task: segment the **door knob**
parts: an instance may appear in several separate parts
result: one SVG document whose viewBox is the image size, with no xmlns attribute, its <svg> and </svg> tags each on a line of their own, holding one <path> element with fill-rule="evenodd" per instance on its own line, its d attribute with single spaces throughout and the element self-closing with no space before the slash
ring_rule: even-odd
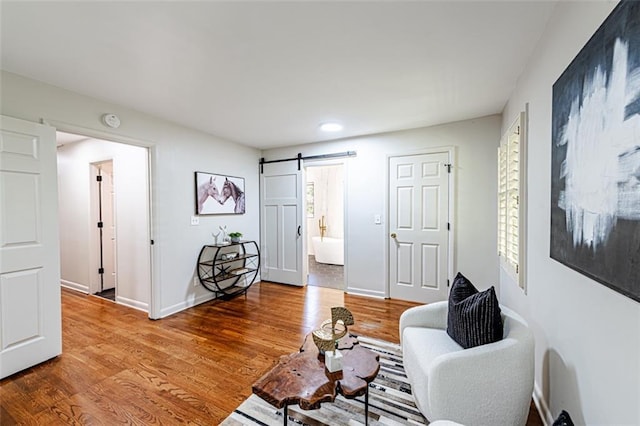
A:
<svg viewBox="0 0 640 426">
<path fill-rule="evenodd" d="M 395 239 L 397 237 L 396 233 L 392 233 L 391 232 L 390 237 Z"/>
</svg>

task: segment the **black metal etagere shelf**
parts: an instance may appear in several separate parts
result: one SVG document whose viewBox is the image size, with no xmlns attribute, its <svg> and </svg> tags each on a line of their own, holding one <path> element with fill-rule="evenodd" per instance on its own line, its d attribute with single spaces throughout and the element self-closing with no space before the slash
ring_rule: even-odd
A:
<svg viewBox="0 0 640 426">
<path fill-rule="evenodd" d="M 228 244 L 210 245 L 203 246 L 199 254 L 197 271 L 200 283 L 207 289 L 216 293 L 216 297 L 229 298 L 246 293 L 255 280 L 260 270 L 260 255 L 258 246 L 255 241 L 241 241 Z"/>
</svg>

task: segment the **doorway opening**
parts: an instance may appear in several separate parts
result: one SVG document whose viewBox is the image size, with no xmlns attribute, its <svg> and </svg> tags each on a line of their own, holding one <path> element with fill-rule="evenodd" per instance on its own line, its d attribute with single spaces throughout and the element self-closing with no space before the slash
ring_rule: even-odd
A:
<svg viewBox="0 0 640 426">
<path fill-rule="evenodd" d="M 345 263 L 345 240 L 344 163 L 332 161 L 324 162 L 305 163 L 305 185 L 306 241 L 307 281 L 307 285 L 345 290 L 345 285 L 344 267 Z"/>
<path fill-rule="evenodd" d="M 60 265 L 61 281 L 63 286 L 92 295 L 100 296 L 149 313 L 151 294 L 150 206 L 149 148 L 57 131 L 58 186 L 59 190 Z"/>
<path fill-rule="evenodd" d="M 98 242 L 97 251 L 99 255 L 98 273 L 100 286 L 95 295 L 115 302 L 116 298 L 116 285 L 117 281 L 116 270 L 116 252 L 117 248 L 116 241 L 115 208 L 115 190 L 113 172 L 113 160 L 109 160 L 92 164 L 90 183 L 93 196 L 97 201 L 92 201 L 92 205 L 97 207 L 91 215 L 97 224 Z"/>
</svg>

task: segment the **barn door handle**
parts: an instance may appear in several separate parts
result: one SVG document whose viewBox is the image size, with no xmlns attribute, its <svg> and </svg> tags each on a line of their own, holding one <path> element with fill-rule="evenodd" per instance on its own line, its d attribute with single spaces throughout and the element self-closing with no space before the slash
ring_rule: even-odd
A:
<svg viewBox="0 0 640 426">
<path fill-rule="evenodd" d="M 297 229 L 297 235 L 300 236 L 301 236 L 301 226 L 299 225 Z"/>
</svg>

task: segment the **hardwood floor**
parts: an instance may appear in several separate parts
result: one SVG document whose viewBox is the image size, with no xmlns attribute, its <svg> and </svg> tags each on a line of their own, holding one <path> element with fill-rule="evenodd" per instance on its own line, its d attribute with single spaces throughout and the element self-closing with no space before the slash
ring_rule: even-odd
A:
<svg viewBox="0 0 640 426">
<path fill-rule="evenodd" d="M 415 303 L 352 296 L 336 290 L 313 287 L 300 288 L 263 282 L 253 285 L 246 296 L 227 301 L 211 301 L 161 320 L 152 321 L 143 313 L 105 300 L 66 289 L 62 289 L 63 355 L 0 381 L 0 425 L 31 424 L 35 425 L 74 424 L 109 425 L 117 423 L 138 424 L 218 424 L 251 393 L 251 386 L 280 356 L 297 350 L 305 336 L 330 315 L 329 307 L 343 305 L 353 312 L 356 324 L 350 328 L 353 332 L 398 342 L 398 321 L 400 314 Z"/>
</svg>

